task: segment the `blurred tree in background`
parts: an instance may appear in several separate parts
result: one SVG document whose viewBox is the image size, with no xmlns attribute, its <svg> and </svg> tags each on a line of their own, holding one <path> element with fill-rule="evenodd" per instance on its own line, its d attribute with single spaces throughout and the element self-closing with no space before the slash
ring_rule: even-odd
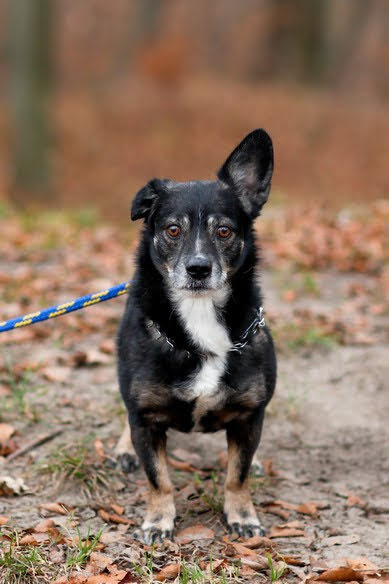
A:
<svg viewBox="0 0 389 584">
<path fill-rule="evenodd" d="M 49 200 L 67 203 L 102 200 L 114 193 L 121 202 L 144 180 L 148 169 L 185 177 L 189 170 L 184 160 L 190 161 L 190 173 L 207 174 L 217 165 L 216 152 L 228 141 L 234 142 L 254 126 L 266 124 L 282 147 L 275 181 L 298 193 L 316 190 L 363 195 L 369 187 L 368 171 L 376 182 L 370 188 L 378 196 L 388 187 L 379 142 L 384 139 L 389 90 L 389 0 L 195 0 L 87 0 L 0 0 L 0 192 L 17 202 Z M 131 156 L 130 145 L 137 144 L 137 157 Z M 209 135 L 204 145 L 204 130 Z"/>
<path fill-rule="evenodd" d="M 52 24 L 53 0 L 9 0 L 9 11 L 10 96 L 13 120 L 11 169 L 13 200 L 22 205 L 32 196 L 38 200 L 45 200 L 49 195 L 49 188 L 51 184 L 49 101 L 52 84 Z"/>
</svg>

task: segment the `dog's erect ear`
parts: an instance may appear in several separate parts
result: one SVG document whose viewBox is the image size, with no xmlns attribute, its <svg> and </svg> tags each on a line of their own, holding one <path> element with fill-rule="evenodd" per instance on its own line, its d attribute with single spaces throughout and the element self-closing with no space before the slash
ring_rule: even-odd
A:
<svg viewBox="0 0 389 584">
<path fill-rule="evenodd" d="M 237 190 L 238 195 L 242 205 L 246 213 L 253 218 L 259 215 L 262 206 L 267 200 L 270 191 L 271 181 L 273 170 L 273 151 L 272 140 L 265 130 L 261 129 L 257 129 L 246 136 L 230 155 L 219 171 L 217 175 L 220 181 Z"/>
<path fill-rule="evenodd" d="M 131 211 L 131 219 L 134 221 L 142 218 L 147 219 L 161 194 L 166 190 L 166 181 L 158 179 L 153 179 L 146 184 L 136 195 L 133 201 Z"/>
</svg>

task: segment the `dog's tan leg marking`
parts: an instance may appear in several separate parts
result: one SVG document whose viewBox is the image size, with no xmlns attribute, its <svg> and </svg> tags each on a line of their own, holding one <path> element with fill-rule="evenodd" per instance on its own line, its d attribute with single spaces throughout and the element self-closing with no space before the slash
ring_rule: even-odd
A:
<svg viewBox="0 0 389 584">
<path fill-rule="evenodd" d="M 139 464 L 138 459 L 133 446 L 131 438 L 131 432 L 129 424 L 128 419 L 126 419 L 125 425 L 121 436 L 115 448 L 115 455 L 121 466 L 124 472 L 132 472 L 138 468 Z"/>
<path fill-rule="evenodd" d="M 225 485 L 225 505 L 224 509 L 226 514 L 228 524 L 231 525 L 235 523 L 253 524 L 259 524 L 259 523 L 251 498 L 248 486 L 248 481 L 247 477 L 242 484 L 239 478 L 239 470 L 240 462 L 239 451 L 237 447 L 233 442 L 228 445 L 228 458 L 227 475 Z"/>
<path fill-rule="evenodd" d="M 123 431 L 119 440 L 115 448 L 115 454 L 118 456 L 122 454 L 127 453 L 136 454 L 131 440 L 131 433 L 129 423 L 127 418 L 125 424 Z"/>
<path fill-rule="evenodd" d="M 151 544 L 156 541 L 161 541 L 166 538 L 171 538 L 174 526 L 175 512 L 175 508 L 173 494 L 173 486 L 169 477 L 165 444 L 163 444 L 157 449 L 155 467 L 158 484 L 157 488 L 149 482 L 149 495 L 146 515 L 142 527 L 144 534 L 143 538 L 146 543 Z"/>
</svg>

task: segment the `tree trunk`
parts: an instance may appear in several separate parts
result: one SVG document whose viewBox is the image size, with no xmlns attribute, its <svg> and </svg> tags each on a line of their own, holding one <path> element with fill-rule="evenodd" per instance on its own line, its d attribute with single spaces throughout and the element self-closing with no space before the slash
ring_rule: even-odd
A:
<svg viewBox="0 0 389 584">
<path fill-rule="evenodd" d="M 50 194 L 50 136 L 48 104 L 51 90 L 52 73 L 51 60 L 52 50 L 51 25 L 54 0 L 9 0 L 9 26 L 12 128 L 12 153 L 11 166 L 12 198 L 15 203 L 20 204 L 31 202 L 47 201 Z"/>
</svg>

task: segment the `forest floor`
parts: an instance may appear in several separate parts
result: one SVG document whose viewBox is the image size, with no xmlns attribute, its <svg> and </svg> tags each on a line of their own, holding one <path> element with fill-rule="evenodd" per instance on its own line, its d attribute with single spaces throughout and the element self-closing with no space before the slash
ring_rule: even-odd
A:
<svg viewBox="0 0 389 584">
<path fill-rule="evenodd" d="M 175 540 L 150 548 L 132 538 L 145 511 L 146 483 L 143 470 L 128 476 L 113 464 L 113 451 L 124 422 L 124 410 L 117 387 L 114 348 L 115 331 L 124 307 L 124 297 L 58 319 L 0 335 L 0 583 L 122 584 L 132 582 L 269 582 L 354 581 L 379 584 L 389 579 L 388 537 L 389 533 L 389 425 L 387 334 L 389 320 L 388 297 L 387 260 L 384 254 L 384 224 L 389 208 L 381 202 L 371 206 L 368 213 L 345 211 L 331 217 L 320 211 L 275 209 L 257 223 L 263 242 L 265 307 L 278 347 L 279 376 L 276 394 L 268 409 L 261 446 L 264 476 L 250 480 L 254 500 L 267 534 L 244 542 L 227 532 L 222 515 L 222 487 L 225 474 L 226 447 L 223 432 L 212 435 L 171 433 L 168 448 L 178 512 Z M 34 219 L 17 216 L 4 209 L 0 224 L 1 318 L 6 319 L 116 284 L 131 277 L 134 242 L 84 212 L 67 217 L 53 213 Z"/>
</svg>

